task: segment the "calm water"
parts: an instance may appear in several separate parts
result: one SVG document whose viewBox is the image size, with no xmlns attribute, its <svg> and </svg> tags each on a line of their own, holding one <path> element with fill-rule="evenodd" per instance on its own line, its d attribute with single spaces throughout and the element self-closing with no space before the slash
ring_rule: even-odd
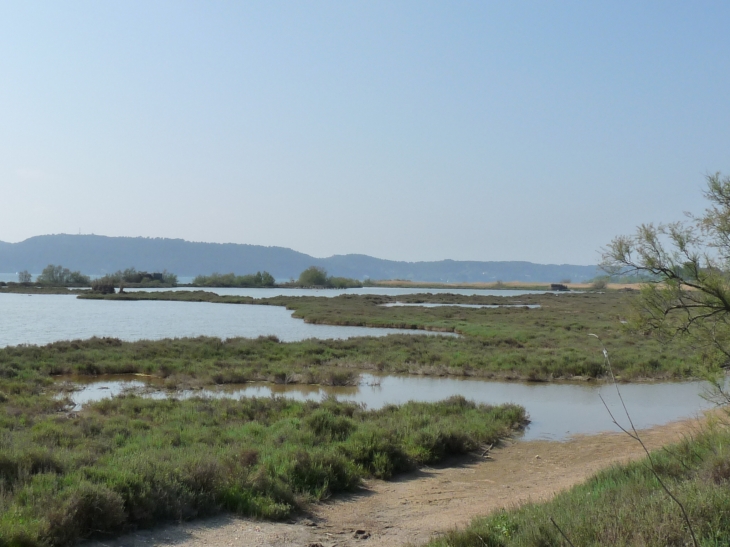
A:
<svg viewBox="0 0 730 547">
<path fill-rule="evenodd" d="M 329 339 L 362 336 L 383 336 L 394 333 L 447 335 L 451 333 L 429 333 L 413 330 L 306 324 L 303 320 L 291 318 L 292 312 L 278 306 L 235 305 L 160 301 L 116 302 L 112 301 L 81 300 L 69 295 L 38 295 L 0 294 L 0 347 L 22 344 L 45 344 L 59 340 L 84 339 L 94 336 L 108 336 L 130 341 L 142 339 L 156 339 L 205 335 L 223 338 L 236 337 L 257 337 L 263 335 L 276 335 L 283 341 L 295 341 L 311 338 Z"/>
<path fill-rule="evenodd" d="M 300 400 L 319 400 L 328 395 L 335 395 L 338 399 L 364 403 L 369 408 L 380 408 L 387 404 L 400 404 L 412 400 L 430 402 L 442 400 L 453 395 L 462 395 L 468 399 L 489 404 L 515 403 L 526 407 L 532 421 L 523 435 L 525 439 L 563 440 L 575 434 L 589 434 L 604 431 L 617 431 L 599 397 L 601 393 L 614 414 L 624 426 L 628 426 L 620 406 L 613 386 L 568 383 L 556 384 L 537 384 L 487 381 L 467 379 L 363 375 L 361 385 L 354 387 L 335 387 L 267 384 L 255 383 L 215 390 L 172 392 L 173 396 L 180 398 L 198 396 L 240 398 L 244 397 L 280 395 Z M 619 386 L 637 428 L 644 428 L 698 415 L 703 410 L 711 407 L 701 396 L 706 386 L 703 382 L 632 384 Z M 78 409 L 88 402 L 117 395 L 125 389 L 146 387 L 143 381 L 123 379 L 118 376 L 82 384 L 82 390 L 70 394 Z M 168 392 L 154 391 L 144 395 L 159 398 L 167 396 Z"/>
<path fill-rule="evenodd" d="M 125 292 L 142 291 L 189 290 L 204 290 L 222 295 L 249 296 L 255 298 L 267 298 L 279 296 L 301 296 L 334 297 L 344 294 L 367 295 L 379 295 L 394 296 L 416 294 L 455 294 L 469 296 L 477 295 L 486 296 L 520 296 L 530 294 L 544 294 L 548 291 L 508 290 L 462 289 L 430 289 L 378 287 L 367 287 L 352 289 L 298 289 L 276 288 L 203 288 L 179 287 L 172 289 L 125 289 Z"/>
</svg>

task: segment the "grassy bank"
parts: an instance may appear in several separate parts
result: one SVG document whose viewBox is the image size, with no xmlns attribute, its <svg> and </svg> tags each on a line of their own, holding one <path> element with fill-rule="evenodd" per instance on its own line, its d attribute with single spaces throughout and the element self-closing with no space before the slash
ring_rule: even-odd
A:
<svg viewBox="0 0 730 547">
<path fill-rule="evenodd" d="M 311 341 L 279 345 L 274 349 L 263 342 L 255 343 L 233 360 L 234 368 L 240 369 L 279 363 L 297 373 L 303 368 L 314 366 L 331 366 L 404 373 L 472 375 L 491 378 L 541 380 L 601 377 L 604 372 L 600 346 L 587 334 L 596 333 L 610 349 L 617 374 L 624 380 L 644 378 L 668 379 L 690 377 L 693 371 L 691 358 L 678 344 L 661 344 L 652 337 L 628 332 L 621 323 L 636 292 L 585 293 L 555 296 L 551 294 L 514 297 L 499 297 L 419 294 L 394 297 L 366 295 L 344 295 L 332 298 L 282 296 L 264 299 L 236 296 L 221 296 L 205 291 L 180 291 L 99 296 L 83 295 L 79 298 L 102 298 L 118 300 L 165 300 L 286 306 L 295 316 L 311 323 L 351 326 L 386 327 L 462 333 L 459 339 L 393 336 L 372 340 L 361 338 L 344 341 Z M 537 305 L 541 307 L 462 308 L 451 306 L 433 308 L 413 307 L 383 307 L 395 301 L 410 303 L 422 302 L 508 306 Z"/>
<path fill-rule="evenodd" d="M 68 412 L 56 386 L 45 371 L 10 363 L 0 376 L 0 546 L 66 546 L 91 535 L 109 537 L 133 528 L 150 526 L 165 520 L 188 519 L 224 511 L 275 519 L 286 517 L 310 501 L 355 488 L 363 476 L 387 478 L 396 473 L 439 460 L 448 455 L 464 453 L 509 434 L 525 422 L 524 410 L 512 405 L 498 407 L 478 406 L 457 397 L 437 404 L 408 404 L 370 412 L 356 405 L 329 400 L 322 403 L 304 403 L 281 399 L 214 400 L 210 399 L 152 400 L 127 395 L 89 405 L 79 412 Z"/>
<path fill-rule="evenodd" d="M 55 287 L 40 285 L 38 284 L 28 285 L 16 283 L 9 283 L 0 287 L 0 294 L 6 293 L 13 294 L 53 294 L 76 295 L 82 294 L 87 291 L 83 289 L 63 287 Z"/>
<path fill-rule="evenodd" d="M 476 519 L 467 529 L 453 532 L 429 543 L 428 547 L 533 547 L 567 545 L 550 521 L 552 517 L 575 546 L 636 545 L 655 547 L 692 545 L 691 537 L 677 505 L 670 500 L 648 468 L 648 461 L 644 461 L 615 467 L 599 473 L 585 483 L 558 495 L 548 503 L 528 504 L 516 510 L 499 512 L 485 518 Z M 701 546 L 730 545 L 730 432 L 727 426 L 718 424 L 697 437 L 654 453 L 653 457 L 661 478 L 686 508 L 693 528 Z"/>
</svg>

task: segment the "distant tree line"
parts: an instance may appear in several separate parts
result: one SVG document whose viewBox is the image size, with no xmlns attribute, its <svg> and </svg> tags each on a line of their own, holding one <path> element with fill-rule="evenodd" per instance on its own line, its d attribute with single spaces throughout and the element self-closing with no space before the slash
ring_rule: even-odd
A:
<svg viewBox="0 0 730 547">
<path fill-rule="evenodd" d="M 134 267 L 108 274 L 92 281 L 90 277 L 78 271 L 72 271 L 60 265 L 49 264 L 35 280 L 36 285 L 60 287 L 89 286 L 102 292 L 114 292 L 113 287 L 117 286 L 121 287 L 128 285 L 150 287 L 161 286 L 176 286 L 178 280 L 177 275 L 164 270 L 160 272 L 137 271 Z M 32 275 L 25 270 L 18 273 L 18 282 L 22 284 L 29 284 L 33 282 Z M 112 290 L 108 291 L 111 285 Z"/>
<path fill-rule="evenodd" d="M 72 271 L 60 265 L 49 264 L 36 279 L 36 283 L 49 286 L 89 286 L 91 282 L 90 276 L 82 275 L 80 271 Z M 24 279 L 29 279 L 31 275 L 26 272 L 22 272 L 19 275 L 19 281 L 22 274 Z"/>
<path fill-rule="evenodd" d="M 108 274 L 100 278 L 94 280 L 91 284 L 92 291 L 104 294 L 113 294 L 118 286 L 121 294 L 125 287 L 173 287 L 177 285 L 178 280 L 177 275 L 164 270 L 161 272 L 153 272 L 139 271 L 132 267 L 127 269 L 118 271 L 112 274 Z"/>
<path fill-rule="evenodd" d="M 362 287 L 363 285 L 359 280 L 341 277 L 328 276 L 327 271 L 323 268 L 315 266 L 311 266 L 302 272 L 297 281 L 289 283 L 288 286 L 322 288 L 332 288 L 341 289 Z"/>
<path fill-rule="evenodd" d="M 60 265 L 51 265 L 46 267 L 36 279 L 37 284 L 49 286 L 91 286 L 92 290 L 104 293 L 113 293 L 118 286 L 122 291 L 125 286 L 144 287 L 154 287 L 177 286 L 178 276 L 165 270 L 158 272 L 137 271 L 134 267 L 118 271 L 93 280 L 77 271 L 72 271 Z M 243 288 L 272 287 L 277 286 L 274 277 L 267 271 L 259 271 L 254 274 L 238 275 L 234 273 L 222 274 L 216 272 L 210 275 L 199 275 L 194 278 L 192 285 L 200 287 L 239 287 Z M 286 287 L 313 288 L 332 288 L 336 289 L 357 288 L 364 286 L 359 280 L 343 277 L 329 276 L 324 268 L 312 266 L 302 271 L 298 279 L 280 285 Z M 26 271 L 18 273 L 19 283 L 32 283 L 32 275 Z"/>
<path fill-rule="evenodd" d="M 164 270 L 160 272 L 151 273 L 146 271 L 139 271 L 132 267 L 124 270 L 120 270 L 107 276 L 117 284 L 134 284 L 153 285 L 158 284 L 175 286 L 178 281 L 177 275 Z"/>
<path fill-rule="evenodd" d="M 224 274 L 216 273 L 209 275 L 197 275 L 191 285 L 199 287 L 235 287 L 242 288 L 275 287 L 275 286 L 305 288 L 334 288 L 341 289 L 363 287 L 359 280 L 341 277 L 328 276 L 327 271 L 321 267 L 311 266 L 302 272 L 297 280 L 277 285 L 273 276 L 265 271 L 254 274 L 240 275 L 233 273 Z"/>
<path fill-rule="evenodd" d="M 270 273 L 263 271 L 245 275 L 237 275 L 233 273 L 224 274 L 216 273 L 209 275 L 199 275 L 195 277 L 192 284 L 195 286 L 208 287 L 239 287 L 243 288 L 266 287 L 275 287 L 275 279 Z"/>
</svg>

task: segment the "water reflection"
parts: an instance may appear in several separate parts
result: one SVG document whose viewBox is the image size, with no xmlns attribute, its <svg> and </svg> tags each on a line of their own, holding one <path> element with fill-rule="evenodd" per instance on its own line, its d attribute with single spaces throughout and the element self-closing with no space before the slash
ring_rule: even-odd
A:
<svg viewBox="0 0 730 547">
<path fill-rule="evenodd" d="M 320 400 L 327 396 L 335 396 L 339 399 L 365 404 L 369 408 L 377 409 L 389 404 L 401 404 L 412 400 L 428 402 L 439 401 L 454 395 L 461 395 L 476 402 L 492 404 L 515 403 L 526 407 L 532 421 L 524 433 L 524 439 L 564 440 L 572 435 L 617 430 L 599 398 L 601 394 L 619 421 L 626 422 L 614 388 L 610 386 L 581 383 L 531 383 L 499 382 L 470 379 L 403 376 L 378 376 L 363 374 L 359 386 L 339 387 L 303 385 L 279 385 L 264 383 L 255 383 L 211 389 L 176 392 L 160 391 L 144 381 L 133 377 L 111 377 L 82 384 L 80 390 L 71 394 L 71 399 L 80 407 L 91 401 L 116 395 L 130 388 L 145 391 L 144 396 L 187 398 L 197 396 L 219 398 L 230 398 L 284 396 L 299 400 Z M 707 385 L 703 382 L 678 382 L 670 383 L 622 384 L 621 391 L 637 428 L 644 428 L 694 416 L 711 406 L 701 396 Z"/>
</svg>

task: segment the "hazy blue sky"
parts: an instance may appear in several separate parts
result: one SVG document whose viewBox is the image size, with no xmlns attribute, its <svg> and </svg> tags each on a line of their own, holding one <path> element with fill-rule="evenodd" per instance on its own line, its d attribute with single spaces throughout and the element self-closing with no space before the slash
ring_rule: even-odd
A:
<svg viewBox="0 0 730 547">
<path fill-rule="evenodd" d="M 678 220 L 684 211 L 702 211 L 704 175 L 718 170 L 730 175 L 730 2 L 688 2 L 404 2 L 184 2 L 0 2 L 0 240 L 16 241 L 44 233 L 89 233 L 287 246 L 319 257 L 351 252 L 404 260 L 461 259 L 591 264 L 599 260 L 598 249 L 617 234 L 630 232 L 640 222 Z"/>
</svg>

